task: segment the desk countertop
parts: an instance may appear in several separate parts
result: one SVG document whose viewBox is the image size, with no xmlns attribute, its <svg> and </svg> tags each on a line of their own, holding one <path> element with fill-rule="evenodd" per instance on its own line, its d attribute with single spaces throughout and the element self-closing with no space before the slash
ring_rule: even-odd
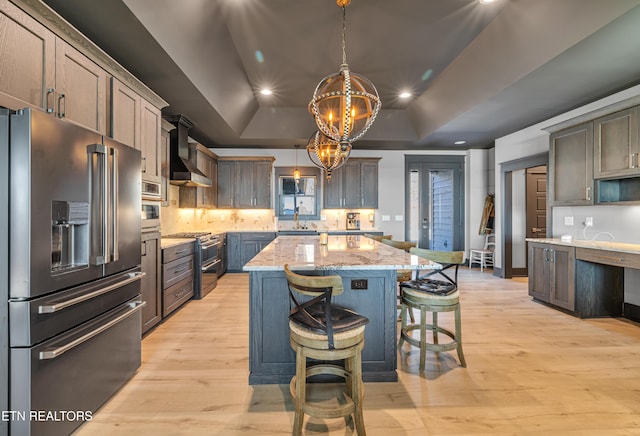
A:
<svg viewBox="0 0 640 436">
<path fill-rule="evenodd" d="M 560 238 L 527 238 L 526 242 L 535 242 L 553 244 L 566 246 L 570 246 L 578 248 L 585 248 L 597 250 L 603 250 L 634 254 L 640 254 L 640 244 L 634 244 L 609 241 L 573 240 L 569 242 L 562 241 Z"/>
<path fill-rule="evenodd" d="M 355 235 L 329 236 L 327 245 L 321 245 L 319 235 L 297 235 L 295 236 L 280 236 L 273 241 L 244 266 L 244 271 L 254 271 L 283 270 L 284 264 L 289 264 L 291 269 L 300 270 L 379 270 L 402 269 L 440 269 L 441 265 L 378 242 L 369 238 Z"/>
</svg>

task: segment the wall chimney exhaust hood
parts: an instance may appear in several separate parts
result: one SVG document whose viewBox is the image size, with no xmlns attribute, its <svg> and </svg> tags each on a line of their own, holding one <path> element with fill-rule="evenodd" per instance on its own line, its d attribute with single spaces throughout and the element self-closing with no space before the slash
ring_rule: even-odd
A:
<svg viewBox="0 0 640 436">
<path fill-rule="evenodd" d="M 198 187 L 208 187 L 212 186 L 212 180 L 202 173 L 189 159 L 188 133 L 193 124 L 186 118 L 182 115 L 165 116 L 166 119 L 177 127 L 170 132 L 170 183 L 174 185 Z"/>
</svg>

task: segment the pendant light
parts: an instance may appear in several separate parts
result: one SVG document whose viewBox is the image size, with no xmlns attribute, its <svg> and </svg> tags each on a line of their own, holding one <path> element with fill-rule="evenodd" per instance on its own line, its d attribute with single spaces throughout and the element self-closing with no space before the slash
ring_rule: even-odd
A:
<svg viewBox="0 0 640 436">
<path fill-rule="evenodd" d="M 351 144 L 347 142 L 342 144 L 328 137 L 317 130 L 310 138 L 307 147 L 308 156 L 313 164 L 326 172 L 327 181 L 331 180 L 332 171 L 342 166 L 348 158 L 351 151 Z"/>
<path fill-rule="evenodd" d="M 327 76 L 316 86 L 312 99 L 309 104 L 309 111 L 314 117 L 319 132 L 330 140 L 339 143 L 343 156 L 350 151 L 351 144 L 361 138 L 368 130 L 377 116 L 381 106 L 381 102 L 376 89 L 372 82 L 363 76 L 350 71 L 346 57 L 346 8 L 352 0 L 336 0 L 336 4 L 342 8 L 343 23 L 342 30 L 342 63 L 338 72 Z"/>
<path fill-rule="evenodd" d="M 298 183 L 300 179 L 301 173 L 300 175 L 300 171 L 298 168 L 298 148 L 301 146 L 297 144 L 293 146 L 296 148 L 295 154 L 296 162 L 295 169 L 293 175 L 295 182 Z"/>
</svg>

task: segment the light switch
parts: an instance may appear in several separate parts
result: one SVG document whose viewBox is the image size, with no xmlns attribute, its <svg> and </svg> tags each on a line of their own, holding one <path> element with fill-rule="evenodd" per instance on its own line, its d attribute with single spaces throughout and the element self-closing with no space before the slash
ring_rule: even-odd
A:
<svg viewBox="0 0 640 436">
<path fill-rule="evenodd" d="M 572 216 L 565 216 L 564 219 L 564 225 L 570 226 L 574 225 L 574 217 Z"/>
<path fill-rule="evenodd" d="M 403 215 L 395 215 L 395 221 L 403 221 Z"/>
<path fill-rule="evenodd" d="M 383 215 L 382 217 L 382 221 L 389 221 L 391 220 L 390 215 Z"/>
</svg>

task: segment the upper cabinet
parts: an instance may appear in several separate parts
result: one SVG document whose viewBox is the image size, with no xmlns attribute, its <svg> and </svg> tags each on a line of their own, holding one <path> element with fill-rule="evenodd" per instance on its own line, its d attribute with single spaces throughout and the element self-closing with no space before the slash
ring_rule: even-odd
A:
<svg viewBox="0 0 640 436">
<path fill-rule="evenodd" d="M 212 180 L 212 186 L 208 187 L 196 187 L 180 186 L 179 191 L 179 207 L 184 208 L 215 208 L 217 204 L 217 162 L 218 156 L 206 147 L 200 144 L 194 143 L 189 143 L 189 160 L 206 176 Z"/>
<path fill-rule="evenodd" d="M 640 175 L 640 153 L 638 113 L 638 107 L 636 106 L 609 115 L 598 118 L 594 121 L 594 179 Z"/>
<path fill-rule="evenodd" d="M 550 192 L 550 201 L 553 206 L 593 205 L 593 121 L 576 126 L 553 133 L 550 137 L 550 166 L 551 170 L 549 174 L 551 188 Z"/>
<path fill-rule="evenodd" d="M 144 180 L 160 183 L 162 161 L 160 152 L 161 130 L 162 122 L 161 111 L 114 77 L 111 77 L 111 130 L 110 134 L 115 140 L 131 146 L 141 151 L 141 169 Z"/>
<path fill-rule="evenodd" d="M 323 196 L 324 200 L 324 208 L 378 208 L 378 165 L 380 158 L 350 158 L 343 166 L 332 172 L 332 176 L 330 181 L 324 180 Z"/>
<path fill-rule="evenodd" d="M 267 209 L 272 207 L 271 196 L 272 187 L 273 157 L 219 157 L 217 169 L 217 208 Z"/>
<path fill-rule="evenodd" d="M 160 131 L 161 121 L 160 110 L 166 103 L 104 52 L 41 2 L 18 0 L 0 0 L 0 101 L 0 105 L 16 110 L 28 107 L 44 110 L 54 116 L 66 119 L 141 150 L 143 159 L 142 166 L 143 176 L 149 181 L 159 182 L 161 161 L 159 154 Z"/>
<path fill-rule="evenodd" d="M 107 132 L 107 99 L 108 75 L 106 71 L 24 12 L 6 0 L 0 0 L 0 57 L 2 61 L 0 68 L 0 105 L 16 110 L 28 107 L 40 109 L 60 118 L 64 118 L 103 134 Z"/>
</svg>

